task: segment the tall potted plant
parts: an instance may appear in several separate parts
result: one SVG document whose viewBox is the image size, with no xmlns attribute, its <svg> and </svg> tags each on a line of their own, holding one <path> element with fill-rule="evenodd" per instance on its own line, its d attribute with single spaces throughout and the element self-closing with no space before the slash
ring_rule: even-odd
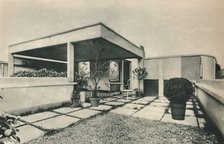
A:
<svg viewBox="0 0 224 144">
<path fill-rule="evenodd" d="M 187 79 L 185 78 L 172 78 L 168 80 L 169 81 L 165 84 L 164 93 L 165 97 L 170 101 L 170 105 L 171 109 L 172 118 L 176 120 L 184 120 L 185 117 L 186 103 L 193 94 L 194 90 L 193 84 Z"/>
<path fill-rule="evenodd" d="M 104 62 L 100 61 L 99 60 L 102 55 L 105 48 L 104 49 L 103 45 L 99 42 L 94 43 L 96 44 L 95 50 L 96 56 L 95 54 L 95 59 L 92 63 L 93 66 L 90 73 L 90 78 L 92 82 L 93 86 L 92 93 L 92 97 L 88 98 L 90 99 L 91 106 L 96 107 L 99 105 L 100 99 L 98 95 L 99 91 L 100 88 L 99 83 L 103 77 L 108 71 L 108 66 L 109 62 L 108 61 Z"/>
</svg>

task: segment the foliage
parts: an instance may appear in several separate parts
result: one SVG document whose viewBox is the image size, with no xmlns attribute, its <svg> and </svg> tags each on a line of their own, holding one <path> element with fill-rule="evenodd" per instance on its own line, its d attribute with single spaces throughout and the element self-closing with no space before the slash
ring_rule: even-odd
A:
<svg viewBox="0 0 224 144">
<path fill-rule="evenodd" d="M 49 70 L 45 68 L 42 69 L 33 71 L 22 71 L 22 70 L 14 74 L 13 77 L 67 77 L 67 73 L 65 72 L 58 72 L 53 70 Z"/>
<path fill-rule="evenodd" d="M 79 105 L 79 101 L 78 103 L 80 97 L 80 93 L 81 89 L 82 89 L 88 85 L 88 81 L 86 77 L 82 75 L 80 75 L 80 74 L 76 72 L 74 75 L 74 81 L 77 82 L 77 86 L 76 84 L 74 91 L 73 89 L 72 98 L 72 105 L 74 106 Z"/>
<path fill-rule="evenodd" d="M 148 76 L 148 71 L 147 73 L 146 68 L 143 68 L 139 67 L 133 70 L 134 77 L 138 79 L 138 80 L 142 80 L 142 79 L 146 78 L 147 74 Z"/>
<path fill-rule="evenodd" d="M 99 61 L 100 57 L 102 56 L 103 52 L 106 49 L 104 48 L 103 47 L 102 43 L 98 42 L 97 41 L 95 49 L 96 51 L 95 61 L 91 62 L 93 63 L 93 68 L 90 73 L 91 73 L 91 80 L 94 86 L 93 91 L 93 97 L 97 97 L 97 93 L 100 88 L 98 85 L 102 78 L 109 70 L 108 66 L 106 65 L 110 63 L 110 61 L 107 61 L 102 63 L 102 61 Z"/>
<path fill-rule="evenodd" d="M 0 143 L 6 143 L 11 141 L 14 142 L 18 142 L 19 144 L 20 140 L 19 137 L 16 136 L 16 134 L 18 131 L 19 130 L 15 128 L 11 125 L 15 125 L 17 121 L 17 117 L 15 117 L 15 116 L 3 113 L 2 115 L 0 112 Z M 1 95 L 0 98 L 2 98 Z"/>
<path fill-rule="evenodd" d="M 183 103 L 185 103 L 190 97 L 191 96 L 193 95 L 194 89 L 193 85 L 188 79 L 184 78 L 172 78 L 168 80 L 169 81 L 165 84 L 164 93 L 165 97 L 172 102 Z"/>
</svg>

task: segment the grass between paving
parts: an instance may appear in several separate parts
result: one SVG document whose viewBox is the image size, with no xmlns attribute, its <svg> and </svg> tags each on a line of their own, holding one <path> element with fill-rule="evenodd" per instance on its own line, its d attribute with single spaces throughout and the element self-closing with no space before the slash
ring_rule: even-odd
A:
<svg viewBox="0 0 224 144">
<path fill-rule="evenodd" d="M 207 131 L 201 129 L 196 127 L 187 126 L 176 124 L 167 123 L 137 118 L 129 116 L 125 116 L 111 113 L 107 113 L 109 114 L 100 115 L 94 118 L 81 121 L 80 123 L 73 125 L 60 131 L 51 132 L 44 136 L 32 141 L 28 142 L 30 144 L 53 144 L 57 143 L 58 144 L 62 143 L 71 144 L 90 144 L 88 143 L 97 144 L 136 144 L 134 143 L 143 144 L 159 144 L 164 143 L 169 144 L 192 143 L 208 144 L 209 143 L 218 143 L 218 142 L 215 136 Z"/>
</svg>

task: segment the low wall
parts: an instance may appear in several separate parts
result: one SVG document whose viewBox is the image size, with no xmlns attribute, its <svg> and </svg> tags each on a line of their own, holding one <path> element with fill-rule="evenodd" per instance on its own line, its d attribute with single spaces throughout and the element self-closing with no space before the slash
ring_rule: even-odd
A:
<svg viewBox="0 0 224 144">
<path fill-rule="evenodd" d="M 73 87 L 75 83 L 70 83 L 67 78 L 0 78 L 0 94 L 3 98 L 0 102 L 0 110 L 9 113 L 13 113 L 18 114 L 30 111 L 33 111 L 33 109 L 39 109 L 45 107 L 58 105 L 62 103 L 70 101 L 72 95 Z"/>
<path fill-rule="evenodd" d="M 206 115 L 213 124 L 218 128 L 222 135 L 223 140 L 224 138 L 224 81 L 222 80 L 201 80 L 197 83 L 196 84 L 197 92 L 197 96 L 206 114 Z"/>
</svg>

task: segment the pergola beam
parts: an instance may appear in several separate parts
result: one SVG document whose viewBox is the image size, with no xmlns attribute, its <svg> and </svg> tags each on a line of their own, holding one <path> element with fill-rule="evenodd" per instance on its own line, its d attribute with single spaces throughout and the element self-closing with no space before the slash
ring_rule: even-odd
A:
<svg viewBox="0 0 224 144">
<path fill-rule="evenodd" d="M 64 61 L 51 59 L 43 58 L 35 57 L 31 56 L 27 56 L 16 54 L 12 55 L 16 58 L 20 58 L 33 60 L 44 61 L 58 63 L 68 64 L 66 63 L 68 62 Z"/>
</svg>

